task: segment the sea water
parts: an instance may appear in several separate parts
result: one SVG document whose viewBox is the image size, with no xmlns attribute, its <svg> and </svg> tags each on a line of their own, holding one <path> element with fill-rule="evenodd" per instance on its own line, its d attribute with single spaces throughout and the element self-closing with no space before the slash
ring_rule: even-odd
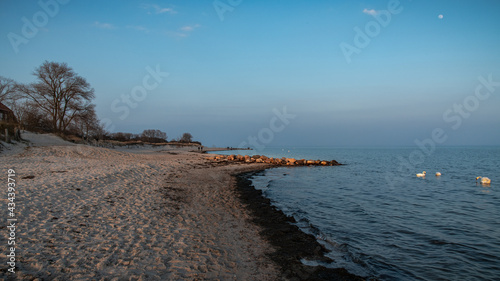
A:
<svg viewBox="0 0 500 281">
<path fill-rule="evenodd" d="M 328 160 L 335 160 L 346 165 L 321 167 L 282 167 L 270 169 L 254 176 L 252 180 L 255 187 L 261 189 L 274 204 L 288 215 L 294 216 L 302 230 L 312 234 L 331 251 L 328 255 L 335 261 L 330 264 L 320 264 L 329 267 L 343 267 L 355 274 L 378 280 L 500 280 L 500 147 L 440 147 L 423 150 L 417 147 L 401 147 L 397 148 L 268 148 L 262 151 L 241 151 L 240 154 L 259 154 L 271 157 L 285 157 Z M 493 181 L 489 186 L 476 183 L 476 176 L 487 176 Z M 417 178 L 416 174 L 426 170 L 426 178 Z M 316 261 L 303 260 L 305 264 L 318 265 Z M 435 176 L 436 171 L 443 174 L 439 177 Z"/>
</svg>

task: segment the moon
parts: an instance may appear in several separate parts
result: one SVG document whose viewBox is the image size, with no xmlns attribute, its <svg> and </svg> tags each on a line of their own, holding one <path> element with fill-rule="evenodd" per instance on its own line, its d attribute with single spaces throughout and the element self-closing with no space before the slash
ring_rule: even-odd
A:
<svg viewBox="0 0 500 281">
<path fill-rule="evenodd" d="M 441 14 L 439 14 L 438 17 L 439 19 L 443 19 L 444 16 Z"/>
</svg>

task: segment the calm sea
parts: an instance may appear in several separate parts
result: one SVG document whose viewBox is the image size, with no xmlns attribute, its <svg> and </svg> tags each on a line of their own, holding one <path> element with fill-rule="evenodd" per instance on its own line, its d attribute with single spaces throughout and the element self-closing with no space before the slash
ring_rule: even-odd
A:
<svg viewBox="0 0 500 281">
<path fill-rule="evenodd" d="M 283 167 L 270 169 L 253 177 L 253 183 L 285 213 L 294 216 L 303 230 L 316 236 L 318 240 L 331 250 L 330 256 L 336 262 L 324 266 L 343 267 L 355 274 L 381 280 L 500 280 L 500 147 L 439 147 L 425 151 L 415 147 L 400 148 L 269 148 L 262 151 L 241 151 L 240 154 L 261 154 L 266 156 L 334 160 L 347 165 L 330 167 Z M 487 176 L 493 181 L 489 186 L 476 184 L 476 176 Z M 426 170 L 426 178 L 417 178 L 415 174 Z M 308 264 L 315 265 L 317 261 L 304 261 Z M 436 171 L 443 174 L 439 177 L 435 176 Z"/>
</svg>

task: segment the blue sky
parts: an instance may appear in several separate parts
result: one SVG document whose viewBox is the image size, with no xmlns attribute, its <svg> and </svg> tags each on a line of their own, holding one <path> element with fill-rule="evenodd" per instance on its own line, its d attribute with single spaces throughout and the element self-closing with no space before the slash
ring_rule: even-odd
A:
<svg viewBox="0 0 500 281">
<path fill-rule="evenodd" d="M 430 138 L 435 127 L 443 129 L 447 137 L 443 145 L 500 144 L 500 13 L 499 1 L 274 1 L 217 0 L 213 1 L 20 1 L 2 0 L 0 4 L 0 75 L 25 83 L 33 81 L 32 71 L 46 60 L 67 63 L 95 89 L 98 116 L 106 122 L 108 130 L 138 133 L 145 129 L 161 129 L 172 139 L 187 131 L 206 145 L 237 146 L 253 138 L 259 145 L 273 146 L 330 145 L 413 145 L 415 141 Z M 160 72 L 155 80 L 150 70 Z"/>
</svg>

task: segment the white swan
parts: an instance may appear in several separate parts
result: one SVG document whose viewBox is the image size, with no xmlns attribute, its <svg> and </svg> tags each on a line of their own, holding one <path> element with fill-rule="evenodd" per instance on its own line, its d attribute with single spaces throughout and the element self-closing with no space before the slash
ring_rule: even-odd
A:
<svg viewBox="0 0 500 281">
<path fill-rule="evenodd" d="M 416 176 L 419 177 L 425 177 L 426 172 L 424 171 L 421 173 L 417 173 Z"/>
<path fill-rule="evenodd" d="M 441 174 L 440 172 L 436 172 L 436 174 L 434 174 L 438 177 L 442 175 Z"/>
<path fill-rule="evenodd" d="M 478 176 L 477 178 L 476 176 L 476 181 L 481 178 L 480 183 L 485 184 L 489 184 L 491 183 L 491 179 L 487 178 L 489 177 L 484 177 Z"/>
</svg>

